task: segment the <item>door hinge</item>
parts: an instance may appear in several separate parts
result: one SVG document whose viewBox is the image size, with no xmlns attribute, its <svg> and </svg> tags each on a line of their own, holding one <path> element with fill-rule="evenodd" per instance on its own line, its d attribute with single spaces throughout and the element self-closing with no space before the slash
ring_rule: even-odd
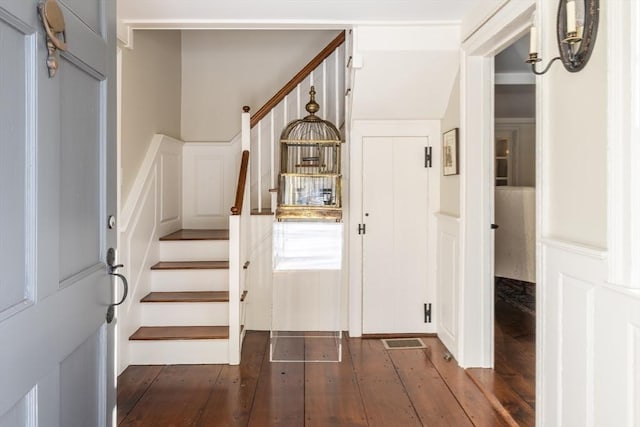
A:
<svg viewBox="0 0 640 427">
<path fill-rule="evenodd" d="M 431 310 L 432 304 L 430 303 L 425 303 L 424 306 L 424 323 L 431 323 Z"/>
<path fill-rule="evenodd" d="M 425 146 L 425 168 L 431 168 L 432 166 L 432 148 L 431 146 L 427 146 L 426 148 Z"/>
<path fill-rule="evenodd" d="M 363 235 L 366 234 L 366 224 L 358 224 L 358 233 L 359 235 Z"/>
</svg>

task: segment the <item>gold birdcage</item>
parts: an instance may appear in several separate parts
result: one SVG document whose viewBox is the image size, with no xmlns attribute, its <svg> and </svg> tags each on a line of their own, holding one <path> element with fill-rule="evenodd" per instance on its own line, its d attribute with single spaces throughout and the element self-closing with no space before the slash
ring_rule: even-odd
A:
<svg viewBox="0 0 640 427">
<path fill-rule="evenodd" d="M 281 156 L 278 193 L 278 206 L 276 212 L 276 219 L 325 219 L 341 221 L 342 217 L 341 196 L 341 149 L 342 141 L 339 131 L 334 124 L 315 115 L 320 108 L 315 99 L 315 90 L 313 85 L 310 90 L 310 100 L 306 105 L 307 116 L 289 123 L 282 132 L 280 140 L 280 148 Z"/>
</svg>

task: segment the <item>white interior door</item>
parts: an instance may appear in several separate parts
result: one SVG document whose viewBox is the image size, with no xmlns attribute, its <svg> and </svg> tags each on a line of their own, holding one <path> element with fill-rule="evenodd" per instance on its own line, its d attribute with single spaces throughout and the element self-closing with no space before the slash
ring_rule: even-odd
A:
<svg viewBox="0 0 640 427">
<path fill-rule="evenodd" d="M 112 424 L 114 401 L 112 326 L 105 323 L 105 314 L 110 303 L 113 283 L 105 268 L 106 250 L 115 244 L 115 231 L 107 228 L 107 216 L 115 210 L 115 119 L 114 86 L 110 79 L 115 73 L 115 1 L 93 0 L 67 0 L 59 4 L 65 19 L 65 37 L 68 50 L 59 57 L 57 74 L 50 79 L 46 64 L 48 52 L 35 0 L 3 0 L 0 4 L 0 170 L 0 406 L 0 426 L 103 426 Z"/>
<path fill-rule="evenodd" d="M 367 225 L 363 240 L 363 333 L 401 333 L 424 332 L 426 328 L 424 304 L 429 302 L 427 266 L 428 230 L 428 169 L 424 168 L 425 148 L 428 144 L 428 137 L 364 137 L 363 142 L 362 173 L 362 223 Z"/>
</svg>

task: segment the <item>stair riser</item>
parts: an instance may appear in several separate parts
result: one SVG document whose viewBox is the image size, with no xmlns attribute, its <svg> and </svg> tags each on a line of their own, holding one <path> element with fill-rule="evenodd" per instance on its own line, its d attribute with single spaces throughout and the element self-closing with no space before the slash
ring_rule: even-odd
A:
<svg viewBox="0 0 640 427">
<path fill-rule="evenodd" d="M 141 317 L 142 325 L 153 326 L 224 326 L 228 325 L 228 303 L 224 302 L 216 303 L 141 303 L 142 312 Z"/>
<path fill-rule="evenodd" d="M 160 259 L 163 261 L 181 261 L 228 260 L 228 241 L 210 241 L 160 241 Z"/>
<path fill-rule="evenodd" d="M 152 283 L 151 287 L 152 291 L 161 292 L 190 291 L 228 291 L 228 270 L 224 269 L 219 270 L 156 270 L 152 271 L 151 279 Z"/>
<path fill-rule="evenodd" d="M 228 350 L 228 339 L 220 339 L 218 340 L 174 340 L 152 341 L 130 341 L 130 364 L 139 365 L 191 364 L 225 364 L 229 363 Z"/>
</svg>

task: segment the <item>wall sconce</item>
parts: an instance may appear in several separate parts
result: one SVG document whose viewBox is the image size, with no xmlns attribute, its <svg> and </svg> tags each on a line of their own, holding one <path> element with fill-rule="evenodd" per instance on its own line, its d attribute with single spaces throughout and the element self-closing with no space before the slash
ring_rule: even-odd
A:
<svg viewBox="0 0 640 427">
<path fill-rule="evenodd" d="M 557 40 L 560 56 L 553 58 L 542 71 L 536 71 L 536 64 L 543 60 L 538 57 L 537 40 L 537 30 L 535 26 L 530 27 L 530 47 L 529 58 L 526 62 L 531 64 L 532 72 L 537 75 L 545 74 L 556 60 L 560 60 L 568 72 L 577 72 L 584 68 L 590 57 L 594 47 L 597 34 L 599 11 L 599 0 L 560 0 L 557 17 Z"/>
</svg>

